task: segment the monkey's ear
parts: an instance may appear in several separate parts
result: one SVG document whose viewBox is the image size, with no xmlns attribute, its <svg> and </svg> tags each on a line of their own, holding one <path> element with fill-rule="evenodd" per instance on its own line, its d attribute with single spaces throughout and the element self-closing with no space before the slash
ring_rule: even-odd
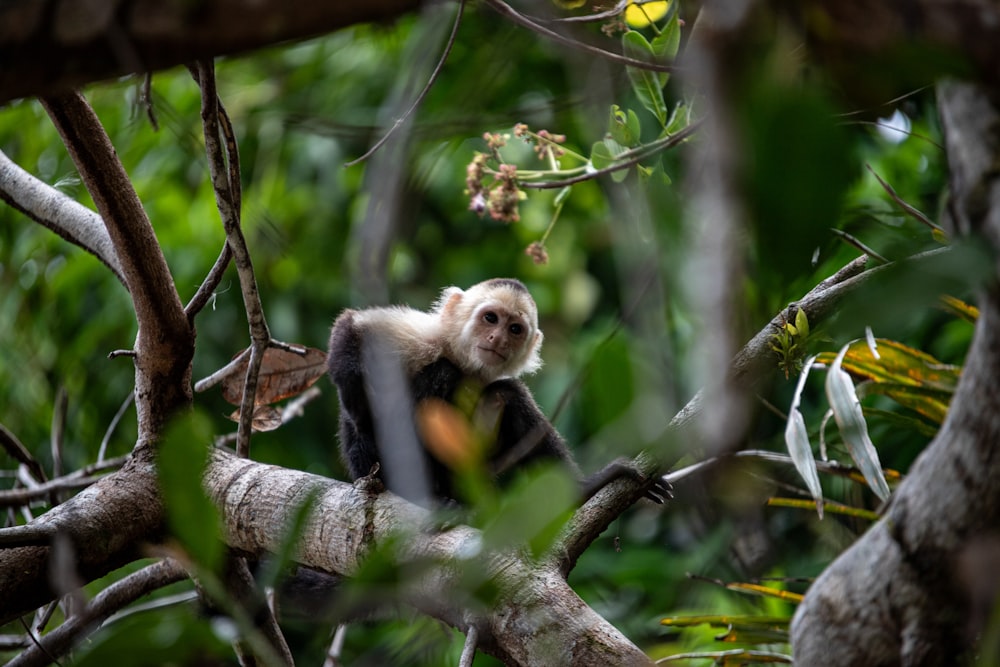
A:
<svg viewBox="0 0 1000 667">
<path fill-rule="evenodd" d="M 435 303 L 433 309 L 436 312 L 440 313 L 452 311 L 462 299 L 465 293 L 462 289 L 453 286 L 443 289 L 438 299 Z"/>
</svg>

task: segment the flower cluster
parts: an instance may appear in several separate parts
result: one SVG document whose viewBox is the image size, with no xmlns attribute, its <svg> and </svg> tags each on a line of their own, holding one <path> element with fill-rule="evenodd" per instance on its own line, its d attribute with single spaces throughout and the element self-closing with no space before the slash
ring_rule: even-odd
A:
<svg viewBox="0 0 1000 667">
<path fill-rule="evenodd" d="M 537 140 L 534 149 L 540 159 L 544 160 L 549 158 L 556 159 L 565 155 L 565 151 L 559 144 L 565 143 L 566 139 L 565 135 L 551 133 L 543 129 L 536 134 Z"/>
<path fill-rule="evenodd" d="M 487 143 L 488 147 L 493 154 L 496 155 L 499 148 L 506 146 L 507 139 L 508 139 L 510 135 L 497 133 L 484 133 L 483 138 Z"/>
<path fill-rule="evenodd" d="M 476 153 L 466 169 L 466 193 L 470 198 L 469 209 L 481 216 L 488 211 L 493 219 L 505 222 L 515 222 L 519 220 L 518 204 L 524 196 L 517 185 L 517 169 L 515 165 L 501 164 L 496 172 L 490 172 L 495 178 L 494 184 L 489 189 L 482 183 L 488 171 L 487 165 L 488 155 L 481 153 Z"/>
<path fill-rule="evenodd" d="M 487 158 L 485 154 L 476 152 L 466 169 L 466 192 L 470 197 L 470 204 L 469 208 L 481 216 L 486 212 L 486 202 L 485 189 L 482 182 L 484 175 L 484 169 Z"/>
<path fill-rule="evenodd" d="M 540 265 L 547 264 L 549 259 L 548 255 L 543 243 L 539 241 L 534 241 L 525 250 L 525 254 L 531 257 L 533 261 L 536 265 Z"/>
<path fill-rule="evenodd" d="M 528 125 L 523 123 L 519 123 L 514 126 L 514 136 L 520 138 L 526 143 L 534 143 L 534 150 L 538 155 L 539 159 L 545 160 L 551 156 L 554 159 L 564 156 L 566 151 L 559 145 L 565 143 L 566 139 L 565 135 L 551 133 L 547 130 L 541 130 L 533 134 Z"/>
<path fill-rule="evenodd" d="M 520 220 L 518 206 L 522 194 L 517 185 L 517 170 L 516 165 L 500 164 L 498 175 L 498 184 L 489 191 L 489 211 L 492 218 L 505 222 L 515 222 Z"/>
</svg>

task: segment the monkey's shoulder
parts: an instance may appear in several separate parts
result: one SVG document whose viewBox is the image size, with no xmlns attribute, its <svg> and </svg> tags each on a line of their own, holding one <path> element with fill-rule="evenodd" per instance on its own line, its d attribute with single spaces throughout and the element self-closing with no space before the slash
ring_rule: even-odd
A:
<svg viewBox="0 0 1000 667">
<path fill-rule="evenodd" d="M 440 357 L 442 352 L 440 319 L 428 313 L 403 306 L 358 310 L 349 309 L 342 312 L 332 326 L 329 348 L 330 358 L 328 362 L 332 372 L 337 368 L 350 372 L 359 372 L 362 366 L 362 347 L 366 345 L 377 345 L 384 351 L 394 354 L 404 363 L 406 371 L 410 376 Z"/>
</svg>

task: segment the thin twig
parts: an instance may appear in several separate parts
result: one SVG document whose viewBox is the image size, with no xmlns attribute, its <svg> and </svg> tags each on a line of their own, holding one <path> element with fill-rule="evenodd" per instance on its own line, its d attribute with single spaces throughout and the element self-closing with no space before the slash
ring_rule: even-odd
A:
<svg viewBox="0 0 1000 667">
<path fill-rule="evenodd" d="M 901 198 L 891 185 L 881 178 L 879 174 L 874 171 L 870 164 L 866 163 L 866 168 L 872 173 L 883 188 L 896 203 L 909 215 L 938 233 L 944 234 L 944 229 L 932 221 L 924 214 Z"/>
<path fill-rule="evenodd" d="M 57 478 L 34 487 L 0 490 L 0 507 L 15 507 L 24 505 L 55 492 L 77 489 L 88 486 L 101 478 L 100 476 L 90 476 L 71 479 L 64 477 Z"/>
<path fill-rule="evenodd" d="M 232 252 L 228 242 L 224 242 L 219 256 L 208 274 L 194 295 L 185 307 L 185 311 L 190 321 L 207 305 L 221 281 L 224 274 L 232 258 Z"/>
<path fill-rule="evenodd" d="M 433 86 L 449 55 L 456 40 L 457 34 L 464 14 L 465 0 L 460 0 L 458 9 L 451 33 L 446 44 L 443 52 L 423 89 L 411 105 L 393 124 L 380 139 L 367 151 L 359 157 L 345 164 L 344 167 L 351 167 L 365 160 L 377 151 L 390 137 L 410 116 L 423 101 Z"/>
<path fill-rule="evenodd" d="M 23 489 L 12 489 L 0 491 L 0 507 L 12 507 L 26 504 L 54 492 L 78 489 L 89 485 L 100 479 L 99 473 L 118 469 L 127 461 L 128 455 L 96 463 L 77 470 L 60 477 Z"/>
<path fill-rule="evenodd" d="M 513 22 L 560 43 L 598 56 L 610 61 L 646 70 L 662 72 L 675 72 L 680 69 L 675 66 L 640 60 L 617 54 L 563 35 L 535 22 L 535 21 L 520 13 L 502 0 L 485 0 L 493 9 Z"/>
<path fill-rule="evenodd" d="M 248 456 L 258 376 L 263 354 L 271 339 L 261 304 L 251 259 L 240 223 L 239 192 L 232 182 L 240 180 L 233 176 L 236 167 L 231 161 L 239 157 L 230 151 L 228 170 L 219 141 L 220 127 L 219 101 L 215 81 L 214 65 L 212 61 L 201 61 L 196 65 L 198 81 L 202 91 L 202 114 L 207 157 L 218 209 L 226 232 L 228 247 L 232 250 L 238 274 L 250 331 L 251 343 L 249 360 L 240 410 L 239 434 L 237 444 L 237 453 L 244 457 Z"/>
<path fill-rule="evenodd" d="M 736 458 L 747 458 L 793 466 L 794 462 L 790 456 L 776 452 L 765 450 L 742 450 L 729 454 L 711 458 L 691 464 L 680 469 L 663 475 L 663 479 L 672 484 L 680 481 L 706 468 L 725 460 Z M 836 461 L 824 461 L 816 460 L 817 469 L 822 472 L 842 476 L 848 476 L 852 473 L 856 473 L 857 469 L 853 467 L 844 465 Z"/>
<path fill-rule="evenodd" d="M 218 124 L 226 143 L 228 162 L 229 193 L 232 207 L 239 216 L 242 202 L 242 188 L 238 148 L 231 120 L 222 102 L 216 94 L 216 108 Z M 220 283 L 233 256 L 228 240 L 223 245 L 221 252 L 209 273 L 185 308 L 185 312 L 191 321 L 208 303 Z M 197 83 L 201 84 L 199 69 L 193 66 L 190 70 Z"/>
<path fill-rule="evenodd" d="M 62 454 L 63 450 L 66 415 L 68 408 L 68 395 L 64 387 L 59 387 L 56 397 L 51 426 L 50 442 L 52 458 L 52 471 L 53 477 L 59 477 L 62 473 Z"/>
<path fill-rule="evenodd" d="M 586 22 L 596 22 L 615 17 L 621 14 L 629 4 L 629 0 L 620 0 L 614 6 L 607 10 L 591 14 L 576 16 L 548 19 L 549 22 L 565 23 Z M 542 21 L 536 17 L 533 17 L 534 21 Z M 644 2 L 650 0 L 639 0 Z"/>
<path fill-rule="evenodd" d="M 870 257 L 877 260 L 883 264 L 888 264 L 889 260 L 875 251 L 875 250 L 869 247 L 857 238 L 849 233 L 843 231 L 836 228 L 830 228 L 833 233 L 841 238 L 846 242 Z"/>
<path fill-rule="evenodd" d="M 107 447 L 114 431 L 127 410 L 133 403 L 135 394 L 133 389 L 122 403 L 109 425 L 101 442 L 97 458 L 98 463 L 102 462 L 106 454 Z"/>
<path fill-rule="evenodd" d="M 44 656 L 46 660 L 46 663 L 53 663 L 57 665 L 57 667 L 61 667 L 61 663 L 40 643 L 40 638 L 28 625 L 23 616 L 18 618 L 32 644 L 32 647 L 40 651 Z M 10 662 L 6 664 L 9 666 Z"/>
<path fill-rule="evenodd" d="M 459 667 L 472 667 L 478 645 L 479 635 L 478 627 L 474 625 L 470 625 L 468 629 L 459 663 Z"/>
<path fill-rule="evenodd" d="M 555 189 L 597 178 L 604 175 L 628 168 L 657 153 L 677 145 L 689 137 L 699 129 L 702 121 L 695 121 L 675 134 L 646 146 L 622 153 L 622 156 L 634 155 L 604 168 L 590 171 L 580 175 L 560 180 L 540 182 L 533 182 L 519 181 L 519 186 L 525 189 Z"/>
<path fill-rule="evenodd" d="M 8 663 L 6 667 L 24 667 L 45 665 L 66 653 L 83 637 L 100 627 L 102 622 L 121 608 L 156 590 L 185 579 L 187 575 L 184 569 L 171 559 L 165 559 L 124 577 L 101 591 L 83 610 L 41 638 L 40 643 L 27 649 Z"/>
<path fill-rule="evenodd" d="M 0 424 L 0 446 L 13 458 L 21 464 L 25 466 L 35 480 L 41 483 L 45 482 L 47 478 L 43 468 L 39 462 L 28 450 L 13 433 L 2 424 Z"/>
</svg>

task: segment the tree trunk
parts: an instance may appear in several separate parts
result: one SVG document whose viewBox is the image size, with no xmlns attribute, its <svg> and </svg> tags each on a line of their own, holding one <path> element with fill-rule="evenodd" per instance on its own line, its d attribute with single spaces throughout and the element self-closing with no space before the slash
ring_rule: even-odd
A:
<svg viewBox="0 0 1000 667">
<path fill-rule="evenodd" d="M 977 636 L 985 619 L 980 608 L 992 609 L 998 591 L 993 570 L 1000 554 L 997 529 L 1000 517 L 1000 456 L 996 456 L 1000 433 L 1000 291 L 993 280 L 979 300 L 980 313 L 973 342 L 945 424 L 895 492 L 881 520 L 838 559 L 815 581 L 793 619 L 792 636 L 796 662 L 803 665 L 862 665 L 877 667 L 955 664 Z M 1000 246 L 1000 176 L 995 167 L 1000 159 L 1000 112 L 985 89 L 969 84 L 947 83 L 939 87 L 939 101 L 951 171 L 952 216 L 957 229 L 986 238 L 994 253 Z"/>
</svg>

